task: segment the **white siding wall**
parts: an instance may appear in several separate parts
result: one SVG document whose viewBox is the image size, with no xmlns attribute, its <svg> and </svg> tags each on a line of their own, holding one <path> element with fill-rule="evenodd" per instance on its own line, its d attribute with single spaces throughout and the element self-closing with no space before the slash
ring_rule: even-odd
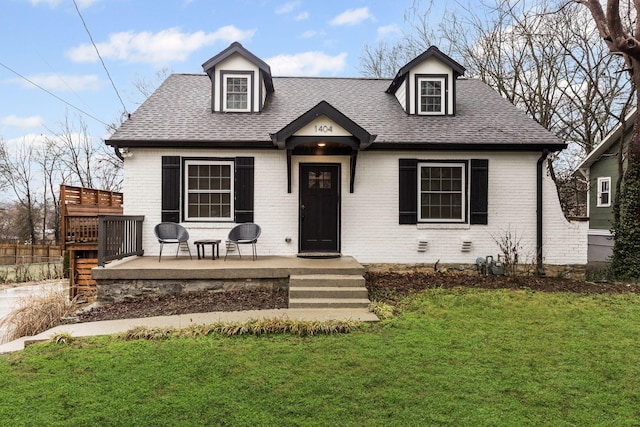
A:
<svg viewBox="0 0 640 427">
<path fill-rule="evenodd" d="M 404 110 L 406 113 L 407 111 L 406 98 L 406 91 L 407 85 L 406 80 L 405 80 L 396 91 L 395 96 Z"/>
<path fill-rule="evenodd" d="M 540 153 L 473 153 L 361 152 L 358 157 L 354 194 L 349 193 L 349 160 L 347 156 L 324 157 L 318 156 L 292 157 L 292 194 L 287 194 L 286 158 L 285 151 L 242 151 L 241 156 L 255 156 L 255 221 L 264 229 L 257 248 L 260 254 L 289 255 L 296 254 L 298 249 L 298 170 L 300 162 L 329 162 L 341 164 L 341 191 L 342 199 L 341 252 L 353 256 L 361 262 L 420 263 L 473 263 L 478 256 L 498 255 L 498 247 L 494 240 L 509 229 L 521 239 L 523 262 L 535 260 L 536 244 L 536 162 Z M 398 225 L 398 162 L 399 158 L 440 159 L 454 159 L 489 158 L 489 225 Z M 158 254 L 159 247 L 153 235 L 153 226 L 160 221 L 161 179 L 161 159 L 162 155 L 233 157 L 239 153 L 222 150 L 132 150 L 133 156 L 125 160 L 125 213 L 129 215 L 145 215 L 143 243 L 146 255 Z M 586 223 L 568 223 L 562 214 L 553 182 L 545 174 L 544 185 L 544 258 L 548 264 L 583 264 L 587 258 Z M 184 223 L 191 236 L 191 241 L 206 238 L 224 239 L 234 223 Z M 418 240 L 429 241 L 426 252 L 417 252 Z M 471 252 L 461 252 L 462 241 L 472 241 Z"/>
</svg>

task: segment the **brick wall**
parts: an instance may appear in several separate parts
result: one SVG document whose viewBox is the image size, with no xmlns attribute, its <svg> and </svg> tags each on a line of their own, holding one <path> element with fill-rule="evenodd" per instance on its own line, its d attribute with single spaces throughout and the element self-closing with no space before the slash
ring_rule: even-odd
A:
<svg viewBox="0 0 640 427">
<path fill-rule="evenodd" d="M 383 263 L 432 264 L 439 260 L 443 263 L 473 263 L 477 257 L 498 254 L 497 240 L 508 230 L 521 239 L 520 257 L 528 262 L 535 259 L 536 243 L 536 163 L 540 153 L 460 152 L 451 153 L 373 152 L 360 152 L 358 158 L 354 193 L 349 193 L 349 156 L 314 157 L 294 156 L 292 163 L 292 194 L 287 193 L 286 152 L 277 150 L 242 151 L 242 156 L 255 156 L 255 222 L 261 225 L 263 231 L 258 246 L 259 255 L 294 255 L 298 249 L 298 167 L 300 162 L 325 162 L 340 163 L 342 172 L 341 189 L 341 252 L 366 263 Z M 489 225 L 398 225 L 398 158 L 415 158 L 431 160 L 489 158 Z M 125 215 L 145 215 L 143 245 L 146 255 L 157 255 L 159 248 L 153 234 L 153 226 L 160 221 L 161 159 L 163 155 L 234 157 L 237 153 L 227 150 L 130 150 L 135 154 L 125 160 Z M 553 181 L 544 174 L 544 262 L 550 264 L 585 264 L 587 253 L 586 223 L 569 223 L 563 216 Z M 225 238 L 233 223 L 184 223 L 193 240 L 204 238 Z M 472 242 L 469 252 L 462 252 L 462 241 Z M 418 252 L 418 241 L 427 241 L 426 251 Z"/>
</svg>

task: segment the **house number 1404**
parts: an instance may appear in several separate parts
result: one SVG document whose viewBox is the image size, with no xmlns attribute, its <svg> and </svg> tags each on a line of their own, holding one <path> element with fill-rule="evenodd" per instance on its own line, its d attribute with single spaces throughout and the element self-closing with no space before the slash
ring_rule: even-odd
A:
<svg viewBox="0 0 640 427">
<path fill-rule="evenodd" d="M 315 132 L 322 133 L 332 133 L 333 129 L 332 130 L 332 125 L 316 125 L 314 126 Z"/>
</svg>

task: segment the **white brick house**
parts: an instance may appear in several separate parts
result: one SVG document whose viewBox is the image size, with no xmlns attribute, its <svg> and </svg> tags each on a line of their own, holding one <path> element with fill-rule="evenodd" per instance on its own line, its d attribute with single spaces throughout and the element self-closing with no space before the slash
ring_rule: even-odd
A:
<svg viewBox="0 0 640 427">
<path fill-rule="evenodd" d="M 124 156 L 125 214 L 144 215 L 144 253 L 157 255 L 159 248 L 153 234 L 153 226 L 162 221 L 178 221 L 188 229 L 192 240 L 208 238 L 224 239 L 235 223 L 256 222 L 263 228 L 257 251 L 263 255 L 350 255 L 365 263 L 473 263 L 477 257 L 498 254 L 495 238 L 509 228 L 521 238 L 522 253 L 529 261 L 547 264 L 585 264 L 587 251 L 585 225 L 566 222 L 560 208 L 555 187 L 546 172 L 546 154 L 566 147 L 560 140 L 523 114 L 481 81 L 461 78 L 465 69 L 433 46 L 401 69 L 394 79 L 272 77 L 269 66 L 236 42 L 202 65 L 206 74 L 171 75 L 107 142 Z"/>
</svg>

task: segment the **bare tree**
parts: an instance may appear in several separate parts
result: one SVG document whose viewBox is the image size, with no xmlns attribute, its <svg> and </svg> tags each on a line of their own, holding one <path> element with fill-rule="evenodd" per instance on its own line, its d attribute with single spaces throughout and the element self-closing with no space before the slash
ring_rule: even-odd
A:
<svg viewBox="0 0 640 427">
<path fill-rule="evenodd" d="M 408 27 L 408 31 L 404 33 L 400 40 L 394 44 L 381 40 L 373 45 L 365 44 L 360 59 L 360 72 L 366 76 L 380 78 L 389 78 L 394 76 L 402 66 L 427 49 L 438 37 L 436 33 L 428 23 L 433 6 L 433 0 L 429 0 L 424 3 L 419 0 L 414 0 L 412 6 L 407 9 L 404 15 L 404 20 Z"/>
<path fill-rule="evenodd" d="M 97 188 L 106 190 L 117 191 L 121 188 L 122 180 L 121 174 L 122 162 L 110 148 L 106 146 L 102 140 L 97 142 L 89 135 L 86 123 L 78 116 L 73 123 L 67 115 L 54 136 L 47 138 L 47 142 L 59 164 L 58 172 L 60 179 L 59 184 L 63 183 L 90 188 Z"/>
<path fill-rule="evenodd" d="M 640 279 L 640 124 L 636 119 L 634 126 L 631 139 L 627 148 L 627 167 L 624 174 L 619 207 L 619 219 L 613 229 L 615 241 L 611 263 L 611 272 L 615 277 Z M 584 6 L 588 9 L 598 30 L 599 34 L 612 54 L 622 57 L 634 88 L 636 89 L 636 107 L 640 98 L 640 92 L 638 88 L 640 82 L 640 22 L 637 18 L 640 11 L 640 1 L 625 2 L 621 8 L 619 0 L 608 0 L 604 9 L 600 0 L 574 0 L 574 2 Z M 564 7 L 570 7 L 568 2 Z"/>
<path fill-rule="evenodd" d="M 62 181 L 61 176 L 62 172 L 59 167 L 60 163 L 60 158 L 62 153 L 58 146 L 54 144 L 51 139 L 46 139 L 44 145 L 41 149 L 38 158 L 38 162 L 42 171 L 43 181 L 43 189 L 42 226 L 43 240 L 45 240 L 47 229 L 51 227 L 54 231 L 54 243 L 60 244 L 60 218 L 59 195 L 59 186 Z"/>
<path fill-rule="evenodd" d="M 549 157 L 549 169 L 557 185 L 563 207 L 568 216 L 580 213 L 574 209 L 577 188 L 586 188 L 586 182 L 576 182 L 571 173 L 576 158 L 582 158 L 618 123 L 625 108 L 630 90 L 627 76 L 619 71 L 623 61 L 613 56 L 597 42 L 599 34 L 588 13 L 577 4 L 566 4 L 563 9 L 547 1 L 535 2 L 500 0 L 475 5 L 473 10 L 448 11 L 437 29 L 430 27 L 427 19 L 431 13 L 433 3 L 416 0 L 406 15 L 410 23 L 410 30 L 396 46 L 380 44 L 377 51 L 365 48 L 365 54 L 361 59 L 361 70 L 370 76 L 376 72 L 390 74 L 386 69 L 403 65 L 411 58 L 401 57 L 404 62 L 398 65 L 396 50 L 407 51 L 397 45 L 406 46 L 421 50 L 412 52 L 413 56 L 422 51 L 435 39 L 441 43 L 441 49 L 465 65 L 468 76 L 481 79 L 543 126 L 569 143 L 569 150 Z"/>
<path fill-rule="evenodd" d="M 7 149 L 2 151 L 3 156 L 0 160 L 0 174 L 7 183 L 10 190 L 15 196 L 17 201 L 22 209 L 24 222 L 19 226 L 23 230 L 20 237 L 25 241 L 34 244 L 37 242 L 36 226 L 37 216 L 37 207 L 38 203 L 36 189 L 36 176 L 33 166 L 37 154 L 33 146 L 25 140 L 10 154 Z"/>
</svg>

